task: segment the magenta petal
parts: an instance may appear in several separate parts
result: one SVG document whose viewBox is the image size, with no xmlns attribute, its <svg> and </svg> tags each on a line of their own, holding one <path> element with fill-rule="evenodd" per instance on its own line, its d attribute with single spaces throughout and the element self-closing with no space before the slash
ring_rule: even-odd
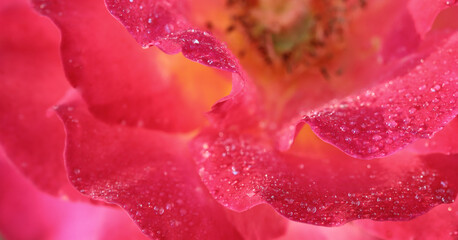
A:
<svg viewBox="0 0 458 240">
<path fill-rule="evenodd" d="M 0 234 L 4 239 L 19 240 L 42 239 L 64 240 L 65 239 L 90 239 L 111 240 L 134 239 L 146 239 L 127 215 L 120 210 L 112 207 L 96 206 L 83 203 L 75 203 L 52 197 L 38 190 L 14 169 L 0 150 Z"/>
<path fill-rule="evenodd" d="M 222 125 L 239 124 L 247 126 L 254 122 L 259 118 L 260 112 L 255 102 L 257 101 L 256 92 L 250 82 L 241 69 L 238 61 L 227 48 L 226 46 L 209 33 L 196 29 L 188 21 L 185 15 L 187 10 L 184 1 L 169 1 L 163 0 L 155 1 L 137 0 L 133 1 L 127 0 L 106 0 L 107 7 L 113 16 L 117 18 L 127 29 L 140 45 L 144 47 L 153 46 L 157 46 L 166 53 L 173 54 L 180 52 L 187 58 L 207 66 L 231 72 L 233 73 L 232 81 L 233 87 L 231 94 L 225 97 L 219 101 L 213 106 L 209 116 L 212 121 L 215 125 Z M 238 112 L 238 114 L 230 114 L 230 112 Z"/>
<path fill-rule="evenodd" d="M 415 239 L 448 239 L 453 240 L 458 238 L 458 203 L 456 202 L 452 204 L 442 205 L 419 217 L 411 221 L 401 222 L 385 222 L 363 221 L 355 223 L 367 231 L 371 233 L 379 239 L 390 239 L 394 240 Z"/>
<path fill-rule="evenodd" d="M 230 210 L 226 210 L 227 215 L 229 220 L 238 230 L 243 239 L 277 239 L 277 237 L 283 236 L 286 232 L 288 225 L 291 221 L 289 221 L 285 218 L 279 214 L 267 204 L 261 204 L 250 209 L 242 213 L 234 212 Z"/>
<path fill-rule="evenodd" d="M 83 198 L 68 182 L 64 165 L 63 156 L 65 133 L 62 125 L 54 113 L 48 111 L 65 93 L 69 87 L 62 68 L 59 52 L 59 32 L 51 22 L 37 14 L 27 2 L 13 1 L 2 1 L 5 5 L 0 6 L 0 24 L 1 28 L 0 47 L 0 142 L 8 156 L 20 171 L 42 190 L 51 194 L 69 197 L 74 200 Z"/>
<path fill-rule="evenodd" d="M 93 118 L 80 101 L 76 100 L 71 101 L 60 105 L 57 110 L 65 125 L 67 132 L 66 161 L 69 172 L 69 177 L 74 186 L 83 193 L 95 199 L 117 204 L 123 207 L 142 229 L 145 234 L 157 238 L 179 239 L 183 238 L 200 239 L 240 239 L 239 233 L 226 217 L 224 209 L 214 201 L 202 184 L 187 149 L 187 142 L 182 138 L 149 130 L 107 125 Z"/>
<path fill-rule="evenodd" d="M 454 120 L 450 122 L 447 126 L 445 126 L 443 130 L 434 135 L 434 137 L 430 139 L 422 139 L 412 144 L 408 149 L 416 152 L 417 153 L 426 154 L 433 153 L 454 154 L 458 153 L 458 141 L 456 141 L 456 135 L 458 131 L 458 119 L 455 118 Z"/>
<path fill-rule="evenodd" d="M 403 148 L 407 145 L 420 138 L 429 138 L 439 131 L 458 114 L 458 109 L 456 103 L 458 99 L 458 72 L 456 66 L 458 62 L 458 34 L 454 34 L 442 48 L 432 54 L 413 70 L 407 74 L 372 88 L 361 94 L 351 96 L 340 101 L 333 102 L 304 116 L 303 121 L 309 124 L 317 135 L 325 141 L 333 144 L 351 156 L 368 159 L 387 156 Z"/>
<path fill-rule="evenodd" d="M 336 150 L 330 150 L 325 157 L 311 155 L 304 157 L 290 155 L 273 150 L 268 136 L 261 138 L 229 132 L 220 132 L 208 130 L 194 140 L 193 145 L 200 176 L 216 200 L 230 209 L 242 211 L 261 203 L 268 203 L 284 216 L 292 220 L 327 226 L 339 225 L 351 220 L 366 218 L 377 220 L 407 220 L 422 214 L 438 204 L 453 202 L 457 194 L 458 182 L 458 155 L 435 155 L 417 156 L 407 153 L 400 153 L 389 158 L 375 160 L 367 162 L 352 158 Z"/>
<path fill-rule="evenodd" d="M 285 235 L 276 240 L 285 240 L 308 239 L 319 239 L 328 240 L 339 239 L 346 240 L 344 239 L 359 240 L 381 240 L 378 238 L 374 237 L 374 235 L 369 233 L 355 224 L 350 223 L 343 226 L 330 228 L 330 227 L 317 226 L 290 221 L 289 225 L 288 230 Z"/>
<path fill-rule="evenodd" d="M 171 131 L 189 131 L 199 126 L 205 120 L 201 113 L 206 110 L 187 99 L 177 82 L 162 76 L 160 63 L 156 62 L 157 51 L 143 49 L 132 39 L 130 35 L 108 12 L 102 1 L 90 1 L 65 2 L 54 0 L 34 0 L 35 6 L 40 12 L 49 17 L 57 24 L 62 33 L 62 53 L 65 70 L 71 84 L 81 92 L 92 113 L 99 118 L 108 122 Z"/>
<path fill-rule="evenodd" d="M 389 33 L 384 37 L 384 41 L 382 46 L 381 53 L 384 61 L 388 62 L 394 59 L 400 59 L 405 56 L 413 52 L 418 46 L 420 42 L 421 38 L 416 29 L 412 18 L 408 12 L 404 12 L 399 16 L 398 16 Z"/>
<path fill-rule="evenodd" d="M 186 19 L 184 1 L 169 0 L 149 1 L 139 0 L 135 1 L 127 0 L 106 0 L 107 6 L 112 15 L 117 18 L 143 47 L 153 46 L 157 46 L 167 53 L 174 54 L 182 51 L 185 56 L 190 59 L 209 66 L 233 72 L 237 71 L 238 64 L 236 60 L 223 44 L 217 40 L 210 34 L 193 28 Z"/>
<path fill-rule="evenodd" d="M 112 15 L 119 19 L 121 22 L 137 41 L 140 44 L 145 47 L 155 45 L 161 39 L 172 33 L 180 32 L 190 29 L 190 25 L 185 16 L 186 10 L 185 1 L 175 0 L 157 0 L 153 1 L 145 0 L 139 0 L 135 1 L 129 0 L 105 0 L 107 7 Z"/>
<path fill-rule="evenodd" d="M 442 10 L 455 5 L 458 3 L 458 1 L 454 0 L 410 0 L 407 6 L 409 13 L 412 17 L 414 23 L 418 33 L 423 37 L 430 29 L 436 17 Z"/>
</svg>

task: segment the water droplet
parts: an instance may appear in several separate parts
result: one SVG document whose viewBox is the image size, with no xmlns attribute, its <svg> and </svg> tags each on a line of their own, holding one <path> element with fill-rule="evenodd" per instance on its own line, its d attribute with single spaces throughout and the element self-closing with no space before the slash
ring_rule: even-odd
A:
<svg viewBox="0 0 458 240">
<path fill-rule="evenodd" d="M 435 92 L 440 90 L 441 88 L 441 86 L 437 84 L 429 90 L 432 92 Z"/>
<path fill-rule="evenodd" d="M 196 39 L 195 38 L 192 42 L 195 44 L 199 44 L 200 42 Z"/>
<path fill-rule="evenodd" d="M 377 135 L 373 135 L 372 139 L 375 141 L 378 141 L 382 139 L 382 137 L 381 136 L 376 134 Z"/>
<path fill-rule="evenodd" d="M 233 165 L 232 168 L 232 174 L 234 175 L 238 175 L 239 173 L 235 167 Z"/>
<path fill-rule="evenodd" d="M 446 181 L 442 181 L 440 182 L 441 184 L 444 188 L 448 187 L 448 182 Z"/>
<path fill-rule="evenodd" d="M 294 203 L 294 199 L 291 199 L 285 198 L 285 201 L 289 203 L 287 204 L 293 204 Z"/>
<path fill-rule="evenodd" d="M 396 121 L 392 120 L 390 120 L 386 122 L 386 125 L 391 128 L 393 128 L 397 126 L 398 124 L 397 125 Z"/>
<path fill-rule="evenodd" d="M 210 153 L 209 151 L 205 151 L 202 155 L 205 159 L 209 158 L 211 154 Z"/>
<path fill-rule="evenodd" d="M 307 211 L 313 213 L 315 213 L 317 209 L 315 208 L 317 207 L 307 207 Z"/>
<path fill-rule="evenodd" d="M 158 211 L 159 215 L 160 215 L 164 214 L 165 210 L 162 208 L 161 207 Z"/>
<path fill-rule="evenodd" d="M 256 194 L 254 192 L 250 192 L 246 194 L 247 196 L 251 198 L 252 197 Z"/>
</svg>

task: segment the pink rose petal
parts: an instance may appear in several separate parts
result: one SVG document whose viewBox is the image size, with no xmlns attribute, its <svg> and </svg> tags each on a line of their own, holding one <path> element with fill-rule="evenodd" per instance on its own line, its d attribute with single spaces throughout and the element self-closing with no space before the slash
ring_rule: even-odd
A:
<svg viewBox="0 0 458 240">
<path fill-rule="evenodd" d="M 19 240 L 42 239 L 61 240 L 97 239 L 104 240 L 141 239 L 147 239 L 133 223 L 126 214 L 117 208 L 100 206 L 95 206 L 83 203 L 74 203 L 61 199 L 55 198 L 37 190 L 30 182 L 17 172 L 15 168 L 8 162 L 5 155 L 0 151 L 0 234 L 4 239 Z"/>
<path fill-rule="evenodd" d="M 284 216 L 292 220 L 319 225 L 332 226 L 339 225 L 351 220 L 366 218 L 377 220 L 407 220 L 422 214 L 438 204 L 453 202 L 457 194 L 458 180 L 456 173 L 458 169 L 458 155 L 437 155 L 416 156 L 408 152 L 396 154 L 391 157 L 367 162 L 352 158 L 330 147 L 323 155 L 315 155 L 311 151 L 307 156 L 291 155 L 273 150 L 269 136 L 256 136 L 231 132 L 222 132 L 207 130 L 195 139 L 193 143 L 199 174 L 212 195 L 218 202 L 233 210 L 242 211 L 261 203 L 268 203 Z"/>
<path fill-rule="evenodd" d="M 84 199 L 69 183 L 65 171 L 63 156 L 65 134 L 63 127 L 54 113 L 47 111 L 65 92 L 69 88 L 62 70 L 59 52 L 59 32 L 50 21 L 39 16 L 28 3 L 17 1 L 2 1 L 2 7 L 0 7 L 0 23 L 2 27 L 0 39 L 0 141 L 9 157 L 22 173 L 30 179 L 42 190 L 54 195 L 66 196 L 75 199 Z"/>
<path fill-rule="evenodd" d="M 397 19 L 396 24 L 393 25 L 389 33 L 384 37 L 384 41 L 382 46 L 381 53 L 382 57 L 385 62 L 388 62 L 394 59 L 399 59 L 415 51 L 418 46 L 420 42 L 421 38 L 416 29 L 414 21 L 410 15 L 407 11 L 406 11 L 396 18 Z"/>
<path fill-rule="evenodd" d="M 420 138 L 428 138 L 441 129 L 456 116 L 458 109 L 456 103 L 458 99 L 458 72 L 456 68 L 458 61 L 458 34 L 454 34 L 445 45 L 432 54 L 414 69 L 407 74 L 372 88 L 363 93 L 348 97 L 340 101 L 332 102 L 319 109 L 315 110 L 304 116 L 303 121 L 309 124 L 317 135 L 326 142 L 330 142 L 350 155 L 359 158 L 370 158 L 383 157 L 391 154 Z"/>
<path fill-rule="evenodd" d="M 193 28 L 184 15 L 185 13 L 185 1 L 170 1 L 166 0 L 154 1 L 139 0 L 135 1 L 127 0 L 106 0 L 107 6 L 111 14 L 117 18 L 126 28 L 142 47 L 157 46 L 167 53 L 174 54 L 182 51 L 185 56 L 190 59 L 206 65 L 232 72 L 237 72 L 238 64 L 236 60 L 223 44 L 208 33 Z"/>
<path fill-rule="evenodd" d="M 93 118 L 87 110 L 81 101 L 68 98 L 66 103 L 60 104 L 57 110 L 67 129 L 66 161 L 69 177 L 74 186 L 83 193 L 95 199 L 117 204 L 123 207 L 142 229 L 145 234 L 153 238 L 232 239 L 237 239 L 241 237 L 239 232 L 228 220 L 222 207 L 214 201 L 200 181 L 187 150 L 187 142 L 181 137 L 143 129 L 135 129 L 117 125 L 108 125 Z M 266 234 L 278 235 L 278 230 L 269 230 Z M 249 233 L 241 231 L 244 235 Z"/>
<path fill-rule="evenodd" d="M 423 154 L 435 153 L 452 154 L 458 154 L 458 141 L 456 141 L 456 135 L 458 131 L 458 119 L 454 119 L 446 126 L 445 126 L 443 130 L 435 134 L 433 138 L 429 139 L 422 139 L 412 144 L 408 149 Z"/>
<path fill-rule="evenodd" d="M 457 5 L 458 1 L 454 0 L 409 0 L 407 7 L 412 18 L 418 33 L 423 36 L 430 30 L 433 23 L 437 15 L 443 10 L 450 7 Z"/>
<path fill-rule="evenodd" d="M 285 235 L 276 240 L 284 240 L 307 239 L 311 239 L 332 240 L 339 239 L 346 240 L 344 239 L 359 240 L 380 240 L 380 238 L 375 237 L 374 234 L 369 233 L 363 229 L 353 223 L 349 223 L 339 227 L 332 227 L 332 228 L 320 226 L 315 226 L 296 222 L 290 221 L 289 225 L 288 230 Z"/>
<path fill-rule="evenodd" d="M 431 29 L 436 18 L 445 9 L 451 7 L 457 3 L 455 0 L 436 1 L 422 0 L 412 0 L 407 2 L 407 6 L 405 6 L 405 10 L 400 13 L 396 18 L 396 20 L 386 37 L 385 35 L 381 54 L 384 61 L 388 62 L 390 60 L 403 57 L 413 52 L 420 42 Z M 449 19 L 450 25 L 457 20 L 456 16 Z M 404 1 L 400 1 L 401 5 Z"/>
<path fill-rule="evenodd" d="M 128 0 L 105 0 L 110 13 L 120 21 L 137 41 L 142 47 L 154 46 L 158 47 L 166 53 L 171 54 L 182 52 L 185 57 L 193 61 L 218 69 L 228 71 L 233 73 L 232 77 L 233 87 L 230 95 L 223 98 L 214 105 L 209 116 L 213 124 L 218 125 L 225 125 L 238 124 L 247 126 L 255 122 L 259 119 L 261 110 L 257 109 L 257 98 L 255 90 L 248 78 L 241 69 L 238 61 L 227 48 L 226 46 L 209 33 L 195 28 L 188 21 L 186 17 L 186 7 L 184 1 L 156 1 L 136 0 L 132 1 Z M 236 112 L 239 114 L 229 114 L 229 112 Z"/>
<path fill-rule="evenodd" d="M 385 222 L 381 222 L 367 221 L 367 220 L 355 222 L 355 224 L 361 226 L 359 227 L 375 235 L 379 239 L 390 239 L 394 240 L 413 239 L 451 239 L 449 240 L 457 239 L 458 235 L 458 204 L 456 203 L 442 205 L 435 208 L 426 214 L 407 222 L 393 222 L 389 221 Z"/>
<path fill-rule="evenodd" d="M 238 213 L 225 209 L 228 216 L 229 222 L 233 224 L 237 229 L 243 238 L 244 239 L 250 239 L 254 240 L 259 239 L 275 239 L 285 234 L 288 226 L 291 221 L 289 221 L 285 218 L 279 214 L 267 204 L 261 204 L 250 209 L 242 213 Z"/>
<path fill-rule="evenodd" d="M 207 109 L 188 100 L 176 81 L 165 77 L 160 74 L 160 65 L 154 60 L 159 55 L 157 51 L 143 49 L 133 40 L 128 32 L 113 19 L 101 1 L 89 1 L 65 2 L 54 0 L 34 0 L 34 5 L 39 11 L 53 20 L 62 32 L 62 53 L 65 70 L 71 84 L 80 91 L 90 107 L 91 112 L 104 121 L 140 127 L 144 127 L 169 131 L 189 131 L 200 125 L 204 120 L 202 113 Z"/>
</svg>

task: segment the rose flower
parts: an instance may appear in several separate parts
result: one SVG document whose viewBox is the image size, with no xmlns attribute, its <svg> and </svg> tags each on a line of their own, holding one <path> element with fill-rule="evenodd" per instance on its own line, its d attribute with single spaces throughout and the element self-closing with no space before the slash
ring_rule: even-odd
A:
<svg viewBox="0 0 458 240">
<path fill-rule="evenodd" d="M 320 239 L 452 239 L 458 237 L 458 211 L 455 202 L 458 189 L 458 144 L 453 138 L 457 131 L 458 49 L 458 10 L 454 1 L 275 0 L 184 1 L 174 0 L 32 0 L 5 0 L 0 3 L 0 165 L 0 238 L 17 239 L 301 239 L 305 237 Z"/>
</svg>

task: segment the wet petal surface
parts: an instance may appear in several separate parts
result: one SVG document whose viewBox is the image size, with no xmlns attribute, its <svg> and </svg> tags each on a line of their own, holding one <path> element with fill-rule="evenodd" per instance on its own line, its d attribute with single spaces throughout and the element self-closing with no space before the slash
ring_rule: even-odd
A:
<svg viewBox="0 0 458 240">
<path fill-rule="evenodd" d="M 456 50 L 458 46 L 458 35 L 454 34 L 445 45 L 436 52 L 432 54 L 413 70 L 407 74 L 372 88 L 362 93 L 329 104 L 304 116 L 303 121 L 309 124 L 317 135 L 325 141 L 331 143 L 350 155 L 359 158 L 370 158 L 383 157 L 391 154 L 420 138 L 429 138 L 439 131 L 456 116 L 458 109 L 456 103 L 458 99 L 458 72 L 455 67 L 458 62 L 458 54 Z"/>
<path fill-rule="evenodd" d="M 208 237 L 216 237 L 239 238 L 238 234 L 224 218 L 224 214 L 220 208 L 208 195 L 202 187 L 186 152 L 185 143 L 179 138 L 158 133 L 132 129 L 126 127 L 105 125 L 91 116 L 80 102 L 73 101 L 62 105 L 57 110 L 64 122 L 67 132 L 67 139 L 66 158 L 70 179 L 74 186 L 83 193 L 93 198 L 117 204 L 123 207 L 142 229 L 145 233 L 153 238 Z M 204 230 L 198 226 L 207 226 Z"/>
<path fill-rule="evenodd" d="M 458 238 L 458 204 L 456 203 L 442 205 L 417 218 L 407 222 L 384 222 L 362 221 L 355 222 L 360 228 L 371 233 L 378 238 L 398 240 L 405 239 L 448 239 L 452 240 Z"/>
<path fill-rule="evenodd" d="M 268 136 L 262 138 L 251 135 L 208 130 L 196 138 L 193 144 L 201 177 L 215 199 L 228 208 L 240 211 L 261 203 L 268 203 L 283 215 L 293 220 L 319 225 L 332 226 L 356 219 L 367 218 L 377 220 L 407 220 L 419 215 L 439 204 L 452 202 L 456 196 L 458 180 L 454 172 L 458 170 L 457 155 L 434 155 L 416 156 L 406 152 L 395 155 L 389 158 L 379 159 L 367 162 L 351 158 L 329 146 L 324 155 L 314 156 L 313 151 L 306 156 L 290 155 L 273 150 Z"/>
<path fill-rule="evenodd" d="M 124 0 L 106 0 L 107 6 L 111 14 L 121 22 L 136 40 L 139 44 L 145 47 L 152 46 L 156 46 L 166 53 L 171 54 L 182 52 L 185 57 L 201 64 L 232 73 L 232 89 L 231 94 L 221 99 L 213 106 L 209 117 L 213 124 L 221 126 L 226 126 L 230 124 L 250 125 L 258 118 L 261 111 L 256 106 L 257 98 L 256 91 L 247 77 L 242 70 L 238 61 L 227 48 L 226 46 L 209 33 L 198 29 L 188 22 L 186 15 L 186 3 L 183 1 L 152 1 L 140 0 L 136 1 Z M 238 112 L 238 114 L 230 114 L 230 112 Z"/>
<path fill-rule="evenodd" d="M 256 229 L 248 231 L 238 230 L 227 217 L 224 209 L 214 201 L 202 184 L 190 156 L 187 151 L 187 142 L 182 138 L 157 132 L 120 126 L 107 125 L 93 118 L 80 101 L 68 99 L 66 103 L 61 104 L 57 110 L 65 124 L 67 132 L 66 159 L 70 179 L 74 186 L 83 193 L 95 199 L 117 204 L 123 207 L 142 229 L 144 233 L 152 238 L 180 238 L 185 237 L 211 239 L 237 239 L 257 231 Z M 275 236 L 283 232 L 277 228 L 272 228 L 267 231 L 263 228 L 264 234 Z M 283 219 L 276 217 L 276 226 L 282 226 Z M 246 221 L 245 216 L 238 216 L 239 219 Z M 236 223 L 242 220 L 235 220 Z"/>
<path fill-rule="evenodd" d="M 48 0 L 34 0 L 35 7 L 43 14 L 51 18 L 62 31 L 62 54 L 65 70 L 71 84 L 80 91 L 84 98 L 88 102 L 91 112 L 100 119 L 112 123 L 170 131 L 189 131 L 199 126 L 205 120 L 201 113 L 206 110 L 199 104 L 195 104 L 186 97 L 178 82 L 161 74 L 161 67 L 157 60 L 158 52 L 151 49 L 147 50 L 141 48 L 124 28 L 118 24 L 108 12 L 102 1 L 89 1 L 67 2 Z"/>
<path fill-rule="evenodd" d="M 446 126 L 445 126 L 443 130 L 434 135 L 434 137 L 430 139 L 422 139 L 412 144 L 408 149 L 422 154 L 437 153 L 450 154 L 454 154 L 458 153 L 458 143 L 455 139 L 456 134 L 458 131 L 458 119 L 454 119 Z"/>
</svg>

